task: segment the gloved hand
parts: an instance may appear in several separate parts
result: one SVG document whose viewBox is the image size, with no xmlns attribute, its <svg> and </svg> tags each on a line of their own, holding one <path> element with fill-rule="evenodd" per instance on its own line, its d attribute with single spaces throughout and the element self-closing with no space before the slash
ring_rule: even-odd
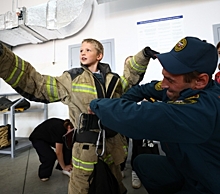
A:
<svg viewBox="0 0 220 194">
<path fill-rule="evenodd" d="M 146 57 L 149 57 L 153 59 L 153 60 L 157 58 L 156 57 L 155 55 L 157 54 L 161 54 L 158 52 L 153 50 L 149 47 L 145 47 L 143 51 L 143 55 Z"/>
</svg>

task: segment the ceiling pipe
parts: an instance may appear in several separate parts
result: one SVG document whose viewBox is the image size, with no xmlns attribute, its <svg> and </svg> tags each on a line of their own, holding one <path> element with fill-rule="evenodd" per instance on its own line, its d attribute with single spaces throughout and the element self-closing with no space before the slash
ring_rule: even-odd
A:
<svg viewBox="0 0 220 194">
<path fill-rule="evenodd" d="M 19 8 L 17 7 L 15 11 L 10 11 L 3 15 L 0 15 L 0 41 L 1 41 L 9 45 L 14 46 L 25 44 L 36 44 L 45 42 L 50 40 L 61 39 L 74 35 L 85 27 L 91 16 L 93 8 L 93 0 L 50 0 L 46 3 L 42 4 L 32 7 L 28 8 L 23 7 Z M 15 3 L 14 0 L 12 1 L 13 7 Z"/>
</svg>

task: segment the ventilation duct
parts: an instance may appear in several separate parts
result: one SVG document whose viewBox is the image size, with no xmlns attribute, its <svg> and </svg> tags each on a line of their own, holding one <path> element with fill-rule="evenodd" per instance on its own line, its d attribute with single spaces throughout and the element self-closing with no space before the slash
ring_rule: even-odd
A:
<svg viewBox="0 0 220 194">
<path fill-rule="evenodd" d="M 115 1 L 117 0 L 97 0 L 97 3 L 100 4 L 110 2 Z"/>
<path fill-rule="evenodd" d="M 59 39 L 63 39 L 67 37 L 75 34 L 81 30 L 88 22 L 92 12 L 93 4 L 93 0 L 51 0 L 47 2 L 47 3 L 32 7 L 26 9 L 25 7 L 19 8 L 15 11 L 10 12 L 10 11 L 0 16 L 0 40 L 5 43 L 9 45 L 14 46 L 31 43 L 33 44 L 42 43 L 50 40 Z"/>
</svg>

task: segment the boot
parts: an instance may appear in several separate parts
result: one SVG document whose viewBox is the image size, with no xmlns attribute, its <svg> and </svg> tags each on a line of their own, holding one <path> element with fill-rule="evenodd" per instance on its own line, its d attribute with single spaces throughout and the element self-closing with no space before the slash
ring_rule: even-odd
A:
<svg viewBox="0 0 220 194">
<path fill-rule="evenodd" d="M 12 100 L 11 102 L 8 98 L 4 97 L 1 97 L 0 100 L 0 111 L 8 111 L 11 105 L 12 105 Z"/>
</svg>

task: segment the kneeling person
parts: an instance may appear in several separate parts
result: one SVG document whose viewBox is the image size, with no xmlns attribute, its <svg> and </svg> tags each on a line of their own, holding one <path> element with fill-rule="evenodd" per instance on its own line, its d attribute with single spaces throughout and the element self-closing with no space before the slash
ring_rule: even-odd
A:
<svg viewBox="0 0 220 194">
<path fill-rule="evenodd" d="M 47 120 L 46 120 L 37 126 L 31 134 L 29 138 L 39 157 L 41 164 L 39 167 L 38 174 L 39 178 L 43 181 L 47 181 L 52 174 L 52 171 L 56 160 L 58 160 L 58 163 L 55 169 L 62 170 L 63 174 L 70 176 L 70 172 L 72 169 L 71 159 L 72 155 L 72 150 L 67 148 L 64 144 L 63 139 L 62 140 L 63 135 L 73 128 L 73 126 L 69 119 L 64 120 L 57 118 L 51 118 Z M 53 148 L 55 148 L 55 153 L 53 149 Z"/>
</svg>

